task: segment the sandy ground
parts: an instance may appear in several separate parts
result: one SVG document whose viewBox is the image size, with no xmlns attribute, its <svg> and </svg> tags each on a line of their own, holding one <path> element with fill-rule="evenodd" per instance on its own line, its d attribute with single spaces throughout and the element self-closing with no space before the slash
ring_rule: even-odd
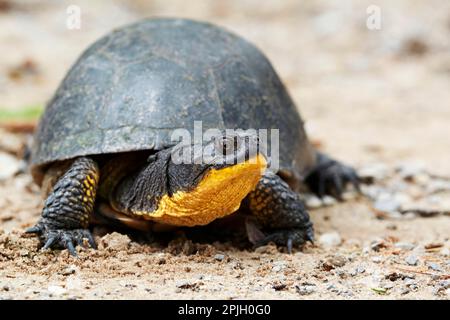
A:
<svg viewBox="0 0 450 320">
<path fill-rule="evenodd" d="M 80 250 L 78 260 L 68 256 L 67 251 L 39 252 L 37 239 L 23 235 L 23 230 L 37 221 L 43 204 L 38 190 L 27 173 L 8 174 L 11 167 L 15 170 L 25 136 L 2 129 L 0 135 L 0 298 L 145 299 L 270 298 L 285 299 L 445 299 L 450 297 L 450 226 L 449 155 L 450 145 L 448 120 L 450 116 L 450 3 L 446 1 L 377 1 L 382 11 L 382 30 L 368 30 L 365 25 L 367 8 L 373 1 L 264 1 L 141 1 L 74 1 L 69 3 L 79 5 L 82 11 L 82 26 L 80 30 L 68 30 L 65 26 L 67 1 L 0 1 L 0 110 L 16 110 L 27 106 L 45 104 L 71 64 L 87 45 L 113 28 L 146 16 L 179 16 L 213 21 L 251 40 L 267 54 L 287 86 L 307 122 L 307 129 L 313 141 L 323 149 L 375 179 L 375 184 L 364 189 L 366 197 L 351 197 L 346 202 L 317 207 L 317 199 L 309 199 L 310 212 L 315 225 L 317 242 L 289 255 L 271 245 L 254 250 L 234 245 L 229 241 L 193 241 L 182 233 L 176 233 L 166 242 L 151 242 L 103 229 L 95 229 L 99 250 Z"/>
</svg>

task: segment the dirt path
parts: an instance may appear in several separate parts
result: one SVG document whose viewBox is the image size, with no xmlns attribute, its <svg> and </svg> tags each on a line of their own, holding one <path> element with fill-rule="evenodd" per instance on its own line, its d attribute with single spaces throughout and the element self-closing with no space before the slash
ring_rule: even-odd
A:
<svg viewBox="0 0 450 320">
<path fill-rule="evenodd" d="M 322 149 L 376 178 L 376 185 L 364 189 L 367 196 L 310 210 L 315 225 L 317 242 L 289 256 L 270 245 L 255 251 L 239 249 L 226 242 L 195 243 L 176 233 L 170 246 L 133 241 L 124 235 L 97 228 L 96 234 L 99 250 L 79 251 L 79 259 L 70 258 L 67 252 L 36 252 L 38 240 L 23 235 L 23 230 L 38 219 L 42 203 L 38 191 L 27 174 L 9 175 L 8 170 L 16 171 L 17 156 L 25 139 L 23 135 L 0 130 L 0 287 L 0 298 L 155 299 L 255 298 L 310 299 L 448 299 L 450 295 L 450 189 L 446 177 L 450 176 L 449 152 L 450 86 L 450 9 L 448 1 L 378 1 L 383 13 L 383 28 L 376 32 L 365 28 L 366 8 L 372 1 L 319 1 L 300 4 L 295 0 L 262 4 L 258 1 L 227 1 L 228 5 L 196 0 L 188 5 L 183 1 L 153 1 L 150 6 L 147 1 L 118 1 L 109 7 L 105 1 L 75 1 L 83 10 L 83 28 L 78 31 L 69 31 L 64 27 L 66 2 L 44 2 L 39 8 L 21 1 L 0 13 L 0 112 L 44 104 L 50 97 L 69 66 L 89 43 L 113 28 L 144 16 L 162 15 L 191 17 L 216 22 L 246 37 L 259 46 L 269 56 L 301 110 L 311 137 Z M 310 206 L 315 207 L 318 199 L 309 199 Z M 410 211 L 420 208 L 419 214 Z"/>
</svg>

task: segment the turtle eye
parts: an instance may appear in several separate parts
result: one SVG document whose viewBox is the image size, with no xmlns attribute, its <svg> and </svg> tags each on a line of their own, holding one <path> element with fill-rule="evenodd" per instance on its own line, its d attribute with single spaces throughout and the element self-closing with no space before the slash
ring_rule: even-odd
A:
<svg viewBox="0 0 450 320">
<path fill-rule="evenodd" d="M 217 146 L 217 150 L 223 154 L 224 155 L 229 155 L 234 153 L 238 149 L 240 144 L 239 139 L 237 136 L 225 136 L 217 140 L 218 141 Z"/>
</svg>

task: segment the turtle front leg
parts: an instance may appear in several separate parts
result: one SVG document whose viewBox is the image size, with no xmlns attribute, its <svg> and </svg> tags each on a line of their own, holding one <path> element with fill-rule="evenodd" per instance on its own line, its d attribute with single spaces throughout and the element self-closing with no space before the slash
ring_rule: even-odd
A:
<svg viewBox="0 0 450 320">
<path fill-rule="evenodd" d="M 76 256 L 75 245 L 83 245 L 83 238 L 87 239 L 91 247 L 95 248 L 95 242 L 88 228 L 90 216 L 93 212 L 99 177 L 99 170 L 95 161 L 86 157 L 80 157 L 75 160 L 71 166 L 66 172 L 57 182 L 54 186 L 52 191 L 46 199 L 41 218 L 35 226 L 28 229 L 26 232 L 38 234 L 43 245 L 42 249 L 53 248 L 67 248 L 72 255 Z"/>
<path fill-rule="evenodd" d="M 317 155 L 317 164 L 309 174 L 305 177 L 305 182 L 311 190 L 313 192 L 321 198 L 326 194 L 331 195 L 337 199 L 342 201 L 342 194 L 347 184 L 351 183 L 358 192 L 359 190 L 360 179 L 355 170 L 351 167 L 337 161 L 322 153 L 318 152 Z"/>
<path fill-rule="evenodd" d="M 250 241 L 254 242 L 255 246 L 260 246 L 272 241 L 279 245 L 286 245 L 289 253 L 291 253 L 293 245 L 300 245 L 308 241 L 313 241 L 314 233 L 312 225 L 308 214 L 303 203 L 300 198 L 298 193 L 294 192 L 279 176 L 270 172 L 266 172 L 261 179 L 254 191 L 251 192 L 246 199 L 248 207 L 262 229 L 262 230 L 247 225 Z"/>
</svg>

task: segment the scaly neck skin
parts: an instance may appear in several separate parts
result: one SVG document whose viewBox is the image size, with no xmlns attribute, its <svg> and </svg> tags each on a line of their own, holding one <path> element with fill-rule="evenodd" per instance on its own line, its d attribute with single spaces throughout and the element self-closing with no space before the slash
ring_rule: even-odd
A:
<svg viewBox="0 0 450 320">
<path fill-rule="evenodd" d="M 162 197 L 168 193 L 168 183 L 167 170 L 170 159 L 170 154 L 169 150 L 163 150 L 154 155 L 152 161 L 146 164 L 137 172 L 122 180 L 112 192 L 110 198 L 111 206 L 118 211 L 129 215 L 133 215 L 133 211 L 146 211 L 151 212 L 157 209 L 159 201 Z"/>
</svg>

